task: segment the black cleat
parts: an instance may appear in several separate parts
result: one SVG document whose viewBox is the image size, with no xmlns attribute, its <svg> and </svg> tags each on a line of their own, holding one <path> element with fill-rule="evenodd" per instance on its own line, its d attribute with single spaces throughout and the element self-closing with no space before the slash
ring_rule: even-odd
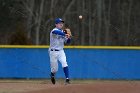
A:
<svg viewBox="0 0 140 93">
<path fill-rule="evenodd" d="M 70 80 L 68 79 L 67 78 L 65 82 L 66 86 L 68 84 L 70 84 Z"/>
<path fill-rule="evenodd" d="M 51 76 L 51 80 L 52 84 L 55 84 L 56 81 L 55 80 L 54 74 L 50 73 L 52 74 L 49 76 Z"/>
</svg>

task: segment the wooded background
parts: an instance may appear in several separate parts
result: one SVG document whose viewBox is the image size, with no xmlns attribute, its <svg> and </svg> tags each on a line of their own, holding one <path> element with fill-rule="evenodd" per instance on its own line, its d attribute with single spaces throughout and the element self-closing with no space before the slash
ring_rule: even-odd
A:
<svg viewBox="0 0 140 93">
<path fill-rule="evenodd" d="M 13 44 L 20 45 L 49 45 L 49 36 L 50 32 L 54 27 L 54 19 L 58 17 L 62 18 L 65 20 L 65 24 L 69 26 L 73 34 L 73 39 L 71 45 L 104 45 L 108 46 L 109 45 L 114 46 L 112 45 L 123 46 L 139 46 L 140 44 L 140 0 L 0 0 L 0 44 L 3 45 L 9 45 Z M 79 19 L 79 15 L 83 15 L 83 19 Z"/>
</svg>

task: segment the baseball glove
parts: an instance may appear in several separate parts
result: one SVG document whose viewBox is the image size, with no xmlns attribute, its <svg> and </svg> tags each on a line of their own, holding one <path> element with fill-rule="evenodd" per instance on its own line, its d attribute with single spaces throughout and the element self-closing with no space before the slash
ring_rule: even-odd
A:
<svg viewBox="0 0 140 93">
<path fill-rule="evenodd" d="M 63 30 L 65 34 L 69 34 L 70 37 L 72 37 L 72 34 L 70 29 L 68 28 L 67 28 Z"/>
</svg>

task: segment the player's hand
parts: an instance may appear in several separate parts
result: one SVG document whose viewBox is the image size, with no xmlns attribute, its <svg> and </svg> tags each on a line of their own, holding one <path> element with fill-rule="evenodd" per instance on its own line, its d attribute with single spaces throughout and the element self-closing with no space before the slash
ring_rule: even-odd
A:
<svg viewBox="0 0 140 93">
<path fill-rule="evenodd" d="M 69 34 L 65 34 L 66 37 L 69 38 L 72 36 Z"/>
</svg>

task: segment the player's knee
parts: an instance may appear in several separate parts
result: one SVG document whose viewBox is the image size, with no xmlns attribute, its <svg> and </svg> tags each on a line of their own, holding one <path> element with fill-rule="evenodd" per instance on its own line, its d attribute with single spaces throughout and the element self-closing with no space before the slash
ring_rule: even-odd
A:
<svg viewBox="0 0 140 93">
<path fill-rule="evenodd" d="M 67 62 L 66 62 L 62 64 L 62 66 L 63 68 L 68 66 Z"/>
<path fill-rule="evenodd" d="M 52 68 L 51 71 L 52 73 L 56 73 L 58 70 L 58 68 Z"/>
</svg>

